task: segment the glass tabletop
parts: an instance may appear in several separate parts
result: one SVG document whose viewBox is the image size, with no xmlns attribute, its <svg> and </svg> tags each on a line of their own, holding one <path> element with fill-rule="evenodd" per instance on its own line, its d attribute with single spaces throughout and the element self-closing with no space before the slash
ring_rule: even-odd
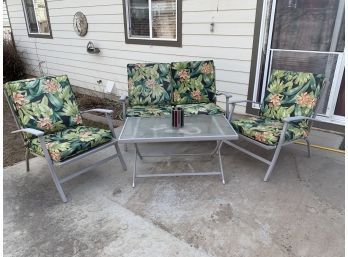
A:
<svg viewBox="0 0 348 257">
<path fill-rule="evenodd" d="M 238 139 L 238 136 L 231 125 L 223 115 L 196 115 L 194 116 L 185 117 L 184 122 L 184 126 L 181 128 L 173 128 L 171 124 L 171 117 L 151 117 L 147 118 L 135 117 L 128 117 L 124 125 L 119 138 L 119 143 L 130 143 L 153 142 L 168 142 L 191 141 L 205 141 L 228 140 Z"/>
</svg>

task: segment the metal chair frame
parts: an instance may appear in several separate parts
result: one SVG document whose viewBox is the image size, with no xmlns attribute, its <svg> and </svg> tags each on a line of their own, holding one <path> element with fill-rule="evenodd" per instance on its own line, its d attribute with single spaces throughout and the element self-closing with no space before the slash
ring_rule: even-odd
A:
<svg viewBox="0 0 348 257">
<path fill-rule="evenodd" d="M 236 144 L 229 141 L 223 141 L 227 144 L 256 159 L 268 165 L 268 168 L 263 180 L 266 182 L 268 181 L 274 169 L 275 165 L 277 161 L 282 147 L 293 143 L 300 140 L 304 140 L 307 145 L 308 158 L 311 156 L 310 143 L 308 137 L 302 137 L 298 139 L 290 141 L 285 141 L 285 136 L 290 122 L 305 120 L 309 121 L 308 127 L 310 131 L 313 121 L 317 121 L 322 122 L 316 118 L 319 104 L 322 98 L 321 96 L 325 86 L 327 86 L 324 79 L 319 99 L 313 113 L 311 117 L 300 116 L 288 117 L 283 120 L 284 124 L 277 144 L 275 145 L 267 145 L 245 136 L 239 133 L 238 134 L 240 138 L 266 150 L 275 150 L 273 156 L 271 160 L 267 160 L 267 159 L 252 152 Z M 242 100 L 230 101 L 231 108 L 228 119 L 231 123 L 233 120 L 233 116 L 235 105 L 238 103 L 252 103 L 259 104 L 261 107 L 264 100 L 260 103 L 255 101 L 249 100 Z"/>
<path fill-rule="evenodd" d="M 24 141 L 26 141 L 24 133 L 28 133 L 35 136 L 39 138 L 40 144 L 43 150 L 44 156 L 48 164 L 49 170 L 52 177 L 54 183 L 62 201 L 66 203 L 68 200 L 63 190 L 62 184 L 80 175 L 85 173 L 106 162 L 118 157 L 121 163 L 123 170 L 126 171 L 127 167 L 120 150 L 117 137 L 112 124 L 111 115 L 113 112 L 113 110 L 101 109 L 92 109 L 84 111 L 81 111 L 81 113 L 94 112 L 104 113 L 106 117 L 109 128 L 112 134 L 112 140 L 102 145 L 97 147 L 61 162 L 54 162 L 51 157 L 46 146 L 44 132 L 36 129 L 28 128 L 23 128 L 20 123 L 14 109 L 10 102 L 6 93 L 5 92 L 6 99 L 9 105 L 12 114 L 15 120 L 18 130 L 13 131 L 10 133 L 21 133 Z M 71 164 L 80 160 L 90 155 L 100 151 L 111 146 L 115 146 L 116 153 L 97 162 L 90 166 L 81 169 L 72 174 L 66 176 L 62 178 L 58 176 L 56 171 L 56 167 L 62 167 Z M 44 157 L 35 153 L 31 152 L 29 148 L 26 145 L 26 152 L 25 156 L 26 162 L 26 171 L 30 172 L 29 153 L 39 157 Z"/>
</svg>

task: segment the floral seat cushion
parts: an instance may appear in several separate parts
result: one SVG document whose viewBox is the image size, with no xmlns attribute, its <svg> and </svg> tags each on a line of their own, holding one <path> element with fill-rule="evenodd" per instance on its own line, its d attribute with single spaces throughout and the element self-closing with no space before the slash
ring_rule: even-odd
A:
<svg viewBox="0 0 348 257">
<path fill-rule="evenodd" d="M 171 63 L 171 69 L 173 81 L 173 104 L 182 104 L 203 103 L 216 102 L 215 70 L 213 60 L 207 61 L 178 62 Z"/>
<path fill-rule="evenodd" d="M 136 106 L 128 107 L 127 110 L 126 116 L 129 117 L 144 117 L 163 116 L 161 117 L 170 116 L 171 114 L 171 106 L 167 105 L 169 106 Z"/>
<path fill-rule="evenodd" d="M 139 63 L 139 64 L 127 64 L 128 82 L 128 88 L 129 106 L 136 106 L 140 105 L 144 106 L 149 105 L 162 105 L 169 104 L 171 100 L 171 80 L 170 63 L 150 63 L 144 64 Z"/>
<path fill-rule="evenodd" d="M 324 75 L 305 72 L 299 72 L 279 70 L 273 70 L 271 76 L 269 84 L 265 92 L 265 95 L 263 103 L 261 107 L 261 116 L 282 121 L 284 118 L 296 116 L 304 116 L 309 117 L 313 114 L 316 104 L 319 99 L 321 89 L 323 85 L 324 79 Z"/>
<path fill-rule="evenodd" d="M 252 117 L 254 118 L 249 118 L 237 120 L 232 121 L 232 125 L 236 131 L 245 136 L 267 145 L 275 145 L 278 143 L 280 136 L 284 123 L 281 121 L 263 117 Z M 307 122 L 303 121 L 295 124 L 289 124 L 285 137 L 285 141 L 291 141 L 305 137 L 308 135 L 308 127 Z"/>
<path fill-rule="evenodd" d="M 40 130 L 46 133 L 51 133 L 65 129 L 77 125 L 82 124 L 82 119 L 70 84 L 67 75 L 63 75 L 61 76 L 48 76 L 36 79 L 36 78 L 11 82 L 9 82 L 4 85 L 5 93 L 7 96 L 15 111 L 21 126 L 25 128 L 31 128 Z"/>
<path fill-rule="evenodd" d="M 197 104 L 188 104 L 176 105 L 179 107 L 183 108 L 185 117 L 186 116 L 188 116 L 200 114 L 206 114 L 211 115 L 220 114 L 224 114 L 224 111 L 218 106 L 214 103 L 199 103 Z"/>
<path fill-rule="evenodd" d="M 45 140 L 46 146 L 51 157 L 55 162 L 60 162 L 79 154 L 87 151 L 93 148 L 103 144 L 112 140 L 112 135 L 110 130 L 101 129 L 97 128 L 82 126 L 78 126 L 66 129 L 62 131 L 50 134 L 45 135 Z M 43 151 L 40 145 L 40 142 L 38 138 L 32 138 L 27 141 L 28 146 L 31 151 L 39 155 L 44 156 Z"/>
</svg>

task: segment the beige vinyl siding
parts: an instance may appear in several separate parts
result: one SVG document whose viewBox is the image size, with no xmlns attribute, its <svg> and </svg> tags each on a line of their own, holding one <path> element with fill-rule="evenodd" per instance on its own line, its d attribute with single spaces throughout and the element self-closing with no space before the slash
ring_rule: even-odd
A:
<svg viewBox="0 0 348 257">
<path fill-rule="evenodd" d="M 3 27 L 6 29 L 8 29 L 10 26 L 9 18 L 8 17 L 6 4 L 7 3 L 3 2 Z"/>
<path fill-rule="evenodd" d="M 144 62 L 166 62 L 196 60 L 213 59 L 216 67 L 217 90 L 232 93 L 235 99 L 246 99 L 247 95 L 253 38 L 256 6 L 256 0 L 183 0 L 182 48 L 171 47 L 124 44 L 124 33 L 122 0 L 101 0 L 97 1 L 87 0 L 47 0 L 51 24 L 53 39 L 28 38 L 22 5 L 20 0 L 12 0 L 7 3 L 16 45 L 24 60 L 27 65 L 27 72 L 34 75 L 39 75 L 38 65 L 40 61 L 46 62 L 41 66 L 46 74 L 67 74 L 73 85 L 100 91 L 104 90 L 95 81 L 102 79 L 104 86 L 109 79 L 117 82 L 113 93 L 120 95 L 127 94 L 127 74 L 126 67 L 127 63 Z M 77 11 L 81 11 L 86 15 L 88 22 L 88 34 L 84 37 L 80 37 L 75 34 L 72 24 L 73 16 Z M 98 55 L 87 54 L 86 49 L 87 41 L 92 41 L 102 52 Z M 210 24 L 213 20 L 215 24 L 215 29 L 213 33 L 210 32 Z M 245 112 L 245 106 L 241 105 L 236 108 L 238 112 Z M 223 107 L 223 97 L 219 97 L 218 100 Z"/>
</svg>

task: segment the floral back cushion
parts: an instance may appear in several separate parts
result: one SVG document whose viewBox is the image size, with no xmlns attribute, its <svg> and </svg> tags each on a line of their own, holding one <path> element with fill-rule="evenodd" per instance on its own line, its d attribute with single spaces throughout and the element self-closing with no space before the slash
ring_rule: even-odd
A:
<svg viewBox="0 0 348 257">
<path fill-rule="evenodd" d="M 128 90 L 129 104 L 132 106 L 161 105 L 165 105 L 170 103 L 171 97 L 171 81 L 170 64 L 164 63 L 150 63 L 146 64 L 127 64 L 128 82 Z"/>
<path fill-rule="evenodd" d="M 173 104 L 182 104 L 203 103 L 216 102 L 215 70 L 213 60 L 207 61 L 179 62 L 172 63 L 171 65 L 173 81 Z"/>
<path fill-rule="evenodd" d="M 272 72 L 270 81 L 265 93 L 264 101 L 261 107 L 261 116 L 282 121 L 284 118 L 296 116 L 304 116 L 309 117 L 314 113 L 315 107 L 319 99 L 321 89 L 323 85 L 324 79 L 324 75 L 305 72 L 298 72 L 279 70 L 273 70 Z"/>
<path fill-rule="evenodd" d="M 51 133 L 63 130 L 67 128 L 82 124 L 82 119 L 77 105 L 75 96 L 73 92 L 67 76 L 65 75 L 53 77 L 49 76 L 41 78 L 24 80 L 9 82 L 4 85 L 4 91 L 13 107 L 18 120 L 23 128 L 32 128 L 40 130 L 46 133 Z"/>
</svg>

